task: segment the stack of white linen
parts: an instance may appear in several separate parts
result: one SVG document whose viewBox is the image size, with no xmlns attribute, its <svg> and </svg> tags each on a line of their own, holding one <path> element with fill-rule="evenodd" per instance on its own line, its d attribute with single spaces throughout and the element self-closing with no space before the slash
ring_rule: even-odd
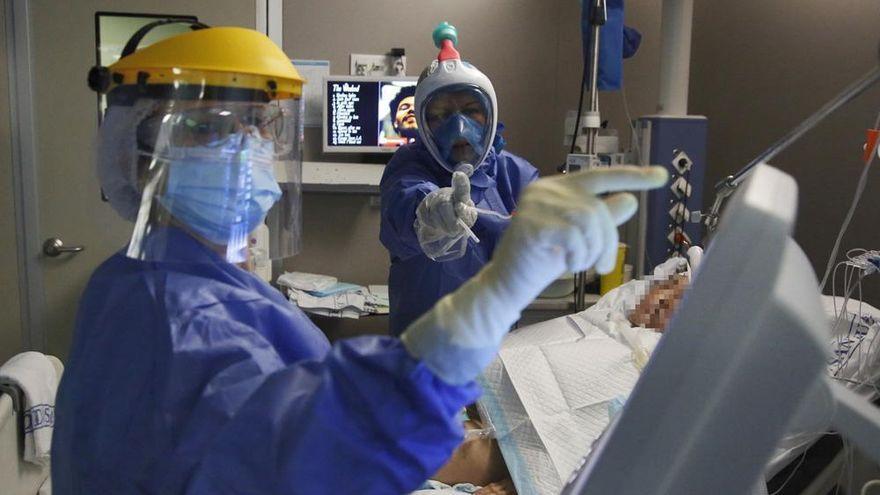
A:
<svg viewBox="0 0 880 495">
<path fill-rule="evenodd" d="M 357 319 L 362 316 L 373 314 L 387 314 L 389 310 L 388 293 L 387 286 L 371 285 L 366 287 L 349 283 L 339 282 L 337 278 L 332 276 L 299 272 L 286 272 L 277 279 L 278 285 L 286 288 L 289 300 L 308 313 L 332 317 Z"/>
</svg>

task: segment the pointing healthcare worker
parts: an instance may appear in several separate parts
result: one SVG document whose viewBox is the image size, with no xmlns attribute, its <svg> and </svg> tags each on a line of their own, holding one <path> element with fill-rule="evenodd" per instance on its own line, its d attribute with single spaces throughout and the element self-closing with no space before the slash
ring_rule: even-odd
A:
<svg viewBox="0 0 880 495">
<path fill-rule="evenodd" d="M 413 321 L 428 310 L 444 295 L 451 292 L 473 276 L 489 261 L 526 185 L 537 179 L 538 171 L 524 159 L 501 149 L 502 140 L 496 134 L 498 115 L 496 97 L 491 81 L 475 67 L 461 59 L 455 47 L 457 35 L 454 27 L 444 21 L 433 32 L 434 43 L 441 49 L 438 56 L 425 71 L 417 84 L 415 96 L 415 114 L 420 139 L 399 149 L 388 164 L 381 180 L 381 216 L 380 239 L 390 253 L 391 263 L 389 278 L 390 331 L 397 336 Z"/>
<path fill-rule="evenodd" d="M 518 211 L 492 261 L 458 291 L 447 296 L 398 338 L 376 335 L 330 343 L 305 315 L 268 284 L 239 266 L 249 258 L 248 234 L 265 221 L 274 235 L 269 255 L 280 258 L 295 253 L 300 241 L 301 95 L 303 82 L 286 55 L 265 36 L 249 29 L 192 25 L 194 30 L 134 51 L 149 26 L 135 35 L 116 64 L 90 72 L 90 85 L 108 96 L 108 108 L 99 132 L 97 166 L 101 186 L 118 214 L 134 223 L 130 243 L 96 269 L 81 299 L 71 353 L 58 393 L 52 469 L 55 494 L 206 494 L 351 493 L 402 494 L 415 489 L 443 464 L 463 438 L 458 412 L 480 394 L 473 380 L 495 353 L 506 330 L 537 292 L 564 271 L 581 270 L 595 263 L 600 271 L 612 268 L 617 247 L 616 227 L 635 212 L 636 198 L 625 193 L 598 200 L 600 192 L 654 188 L 667 180 L 662 169 L 626 169 L 564 176 L 537 182 L 523 194 Z"/>
</svg>

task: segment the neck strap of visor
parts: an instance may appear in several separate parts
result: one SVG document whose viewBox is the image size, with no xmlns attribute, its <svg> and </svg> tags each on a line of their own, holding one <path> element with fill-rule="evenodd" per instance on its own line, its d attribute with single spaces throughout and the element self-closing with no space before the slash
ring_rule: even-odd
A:
<svg viewBox="0 0 880 495">
<path fill-rule="evenodd" d="M 136 51 L 140 43 L 147 34 L 156 27 L 171 24 L 188 24 L 192 30 L 205 29 L 211 27 L 203 23 L 186 19 L 172 18 L 167 18 L 152 22 L 143 26 L 137 31 L 132 36 L 125 45 L 121 54 L 120 59 L 130 55 Z M 89 71 L 87 79 L 89 88 L 99 93 L 103 93 L 107 91 L 111 84 L 111 75 L 108 67 L 95 65 Z"/>
</svg>

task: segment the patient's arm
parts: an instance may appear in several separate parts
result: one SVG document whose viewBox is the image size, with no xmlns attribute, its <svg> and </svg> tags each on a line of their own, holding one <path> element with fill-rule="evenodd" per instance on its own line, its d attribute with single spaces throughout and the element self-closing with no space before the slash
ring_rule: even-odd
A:
<svg viewBox="0 0 880 495">
<path fill-rule="evenodd" d="M 491 484 L 504 480 L 509 480 L 509 474 L 496 441 L 492 439 L 473 439 L 464 442 L 456 449 L 448 462 L 431 478 L 450 485 L 461 483 L 469 483 L 488 488 Z M 465 429 L 478 429 L 483 427 L 477 421 L 465 421 Z M 477 493 L 496 494 L 515 494 L 515 491 L 488 491 Z M 499 489 L 500 483 L 498 487 L 493 487 L 492 490 Z"/>
</svg>

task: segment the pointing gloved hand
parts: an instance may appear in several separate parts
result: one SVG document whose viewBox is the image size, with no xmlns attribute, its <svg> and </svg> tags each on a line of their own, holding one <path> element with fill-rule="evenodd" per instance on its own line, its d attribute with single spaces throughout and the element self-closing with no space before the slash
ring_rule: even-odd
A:
<svg viewBox="0 0 880 495">
<path fill-rule="evenodd" d="M 468 176 L 459 170 L 453 173 L 451 187 L 440 188 L 428 194 L 417 207 L 416 214 L 415 230 L 421 246 L 426 255 L 433 259 L 452 259 L 451 254 L 460 252 L 459 256 L 464 254 L 466 238 L 470 233 L 469 229 L 476 222 L 478 215 L 470 196 L 470 182 Z"/>
<path fill-rule="evenodd" d="M 451 187 L 440 188 L 428 194 L 417 207 L 417 217 L 422 225 L 430 228 L 442 230 L 448 234 L 452 235 L 462 232 L 462 227 L 458 222 L 459 218 L 470 228 L 477 221 L 477 213 L 473 208 L 474 204 L 470 196 L 470 184 L 468 176 L 462 172 L 458 171 L 453 173 Z"/>
<path fill-rule="evenodd" d="M 410 326 L 401 337 L 410 353 L 424 362 L 439 377 L 451 384 L 462 384 L 474 379 L 495 355 L 503 337 L 525 307 L 548 285 L 564 273 L 582 271 L 594 265 L 599 273 L 607 273 L 614 267 L 618 245 L 617 226 L 629 219 L 637 210 L 638 202 L 631 193 L 618 193 L 601 199 L 599 193 L 645 190 L 661 187 L 669 176 L 663 167 L 614 167 L 540 179 L 527 187 L 519 202 L 519 207 L 490 262 L 474 277 L 453 293 L 444 297 L 428 312 Z"/>
</svg>

